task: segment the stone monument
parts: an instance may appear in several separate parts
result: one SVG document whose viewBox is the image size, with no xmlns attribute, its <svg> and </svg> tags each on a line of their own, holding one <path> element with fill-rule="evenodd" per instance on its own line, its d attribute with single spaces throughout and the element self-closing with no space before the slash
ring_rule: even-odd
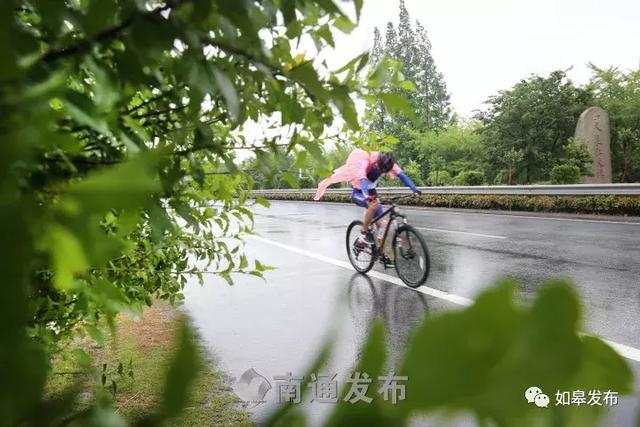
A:
<svg viewBox="0 0 640 427">
<path fill-rule="evenodd" d="M 588 147 L 592 157 L 593 176 L 582 176 L 582 183 L 612 183 L 612 172 L 610 142 L 610 130 L 608 113 L 603 109 L 599 107 L 591 107 L 582 113 L 577 124 L 575 135 L 576 139 L 583 141 Z"/>
</svg>

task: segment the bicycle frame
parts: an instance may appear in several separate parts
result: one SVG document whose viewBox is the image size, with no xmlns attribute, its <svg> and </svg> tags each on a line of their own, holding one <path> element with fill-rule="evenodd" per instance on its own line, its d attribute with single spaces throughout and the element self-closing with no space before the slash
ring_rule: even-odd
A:
<svg viewBox="0 0 640 427">
<path fill-rule="evenodd" d="M 383 218 L 389 214 L 389 220 L 386 225 L 380 244 L 380 249 L 383 255 L 386 241 L 391 225 L 392 221 L 394 221 L 398 218 L 402 218 L 405 224 L 407 222 L 406 218 L 407 217 L 397 211 L 397 207 L 396 202 L 399 199 L 405 198 L 408 196 L 405 196 L 392 200 L 390 207 L 385 210 L 382 214 L 372 220 L 371 223 L 372 225 L 377 223 Z"/>
</svg>

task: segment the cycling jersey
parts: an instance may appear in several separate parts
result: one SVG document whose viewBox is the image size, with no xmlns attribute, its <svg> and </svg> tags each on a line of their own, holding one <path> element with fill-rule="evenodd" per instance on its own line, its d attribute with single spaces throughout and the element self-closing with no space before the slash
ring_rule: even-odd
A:
<svg viewBox="0 0 640 427">
<path fill-rule="evenodd" d="M 354 189 L 362 190 L 362 192 L 365 197 L 369 195 L 369 189 L 374 188 L 377 180 L 381 175 L 376 168 L 372 167 L 377 163 L 379 152 L 373 152 L 369 153 L 360 149 L 355 149 L 350 153 L 345 164 L 339 168 L 335 170 L 332 176 L 320 182 L 314 200 L 319 200 L 326 190 L 329 185 L 340 182 L 351 181 Z M 418 190 L 416 186 L 397 164 L 394 164 L 391 170 L 388 172 L 391 176 L 400 178 L 403 183 L 414 191 Z"/>
</svg>

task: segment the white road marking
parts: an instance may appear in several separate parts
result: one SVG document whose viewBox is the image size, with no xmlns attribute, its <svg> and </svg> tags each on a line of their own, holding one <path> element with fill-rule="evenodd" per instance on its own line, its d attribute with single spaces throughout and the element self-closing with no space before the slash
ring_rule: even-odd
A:
<svg viewBox="0 0 640 427">
<path fill-rule="evenodd" d="M 483 234 L 478 233 L 466 232 L 450 230 L 436 228 L 420 227 L 414 227 L 421 230 L 435 231 L 436 232 L 450 233 L 466 235 L 489 238 L 498 239 L 507 239 L 507 237 L 503 236 L 499 236 Z"/>
<path fill-rule="evenodd" d="M 615 350 L 621 355 L 626 358 L 640 363 L 640 349 L 635 348 L 627 345 L 622 344 L 602 338 L 603 337 L 597 337 L 605 342 Z"/>
<path fill-rule="evenodd" d="M 399 278 L 383 273 L 371 270 L 367 275 L 410 289 L 441 299 L 460 305 L 468 306 L 472 304 L 473 300 L 423 285 L 417 288 L 411 288 L 405 285 Z M 353 271 L 352 265 L 348 262 L 332 258 L 272 240 L 255 235 L 247 236 L 247 237 L 293 252 Z"/>
<path fill-rule="evenodd" d="M 411 288 L 405 285 L 399 278 L 391 276 L 387 274 L 372 270 L 366 275 L 391 283 L 401 286 L 407 289 L 412 290 L 440 299 L 448 301 L 461 306 L 469 306 L 473 304 L 473 299 L 460 296 L 443 291 L 423 285 L 417 288 Z M 348 262 L 343 261 L 322 255 L 255 235 L 250 235 L 245 237 L 252 239 L 268 244 L 330 264 L 347 269 L 353 270 L 352 265 Z M 598 337 L 608 344 L 621 355 L 626 358 L 640 363 L 640 349 Z M 581 335 L 589 335 L 583 333 Z"/>
</svg>

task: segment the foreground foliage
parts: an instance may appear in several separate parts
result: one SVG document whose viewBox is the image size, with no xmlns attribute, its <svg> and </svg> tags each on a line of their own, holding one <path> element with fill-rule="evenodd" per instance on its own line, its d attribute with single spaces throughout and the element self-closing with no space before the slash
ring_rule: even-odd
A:
<svg viewBox="0 0 640 427">
<path fill-rule="evenodd" d="M 0 304 L 0 364 L 4 369 L 0 388 L 1 424 L 32 423 L 45 426 L 55 411 L 69 408 L 50 407 L 41 398 L 50 356 L 56 352 L 59 341 L 83 330 L 99 343 L 103 340 L 103 320 L 112 325 L 116 314 L 125 309 L 138 312 L 154 298 L 177 302 L 188 275 L 218 274 L 229 281 L 232 270 L 260 276 L 267 267 L 247 259 L 240 247 L 240 235 L 251 231 L 252 217 L 246 206 L 246 190 L 252 186 L 251 175 L 238 170 L 234 162 L 238 150 L 254 151 L 258 160 L 284 142 L 288 151 L 299 157 L 320 151 L 320 137 L 331 124 L 346 132 L 360 128 L 352 95 L 373 96 L 388 82 L 401 81 L 399 73 L 386 65 L 365 75 L 366 53 L 334 72 L 296 50 L 301 38 L 311 39 L 319 50 L 334 43 L 332 30 L 351 31 L 355 23 L 331 0 L 262 1 L 157 0 L 9 0 L 0 2 L 0 216 L 0 234 L 6 242 L 0 260 L 3 282 Z M 178 414 L 184 401 L 181 397 L 191 380 L 194 354 L 187 332 L 167 379 L 167 394 L 153 422 Z M 250 122 L 273 123 L 286 129 L 286 138 L 258 135 L 256 139 L 246 137 L 245 126 Z M 119 418 L 100 404 L 85 414 L 95 424 L 115 424 Z M 391 96 L 387 106 L 397 111 L 406 107 L 401 99 Z M 362 3 L 358 0 L 346 5 L 358 17 Z M 296 179 L 287 171 L 280 171 L 285 179 Z"/>
<path fill-rule="evenodd" d="M 438 412 L 446 415 L 471 414 L 479 425 L 520 426 L 556 425 L 561 426 L 598 426 L 605 411 L 605 406 L 556 406 L 556 391 L 587 390 L 613 390 L 622 395 L 631 393 L 633 384 L 632 372 L 625 360 L 600 339 L 581 334 L 581 307 L 570 283 L 559 281 L 545 283 L 529 306 L 515 304 L 514 298 L 518 283 L 510 279 L 498 283 L 481 294 L 472 306 L 460 311 L 442 312 L 425 318 L 421 325 L 417 326 L 398 366 L 390 366 L 386 359 L 386 345 L 382 321 L 374 324 L 353 372 L 367 372 L 374 378 L 389 372 L 408 377 L 406 384 L 406 398 L 395 405 L 378 394 L 372 394 L 373 402 L 351 404 L 341 399 L 325 425 L 332 426 L 365 425 L 369 426 L 408 425 L 414 415 Z M 305 414 L 298 407 L 291 405 L 275 413 L 268 424 L 275 425 L 305 424 Z M 546 409 L 527 403 L 524 393 L 530 386 L 536 386 L 549 396 L 550 404 Z M 309 372 L 314 372 L 328 359 L 328 350 Z"/>
</svg>

